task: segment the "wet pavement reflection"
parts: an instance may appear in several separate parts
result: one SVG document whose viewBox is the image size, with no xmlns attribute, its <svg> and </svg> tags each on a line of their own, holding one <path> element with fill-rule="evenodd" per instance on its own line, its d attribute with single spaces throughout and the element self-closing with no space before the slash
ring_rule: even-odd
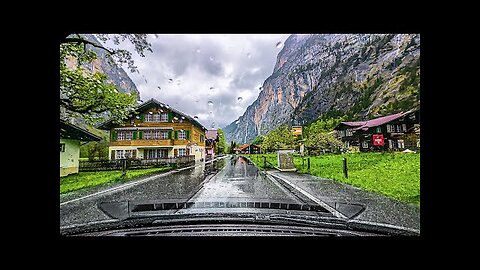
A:
<svg viewBox="0 0 480 270">
<path fill-rule="evenodd" d="M 203 187 L 190 201 L 194 202 L 209 201 L 233 201 L 231 200 L 253 201 L 264 200 L 262 201 L 275 200 L 284 200 L 290 203 L 299 203 L 293 197 L 284 191 L 269 179 L 259 173 L 259 170 L 244 157 L 234 157 L 226 161 L 225 168 L 219 172 L 216 176 L 205 183 Z"/>
<path fill-rule="evenodd" d="M 154 179 L 126 188 L 61 205 L 60 210 L 60 226 L 112 219 L 98 209 L 98 204 L 102 202 L 139 201 L 145 201 L 171 199 L 179 199 L 193 201 L 256 201 L 281 200 L 297 204 L 297 201 L 274 183 L 259 173 L 258 169 L 245 158 L 232 156 L 206 164 L 202 163 L 195 167 L 167 175 L 160 176 Z"/>
</svg>

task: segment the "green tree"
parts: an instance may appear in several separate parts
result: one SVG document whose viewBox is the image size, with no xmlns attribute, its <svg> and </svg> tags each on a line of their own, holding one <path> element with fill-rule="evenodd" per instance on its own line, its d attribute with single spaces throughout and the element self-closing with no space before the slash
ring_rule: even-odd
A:
<svg viewBox="0 0 480 270">
<path fill-rule="evenodd" d="M 268 152 L 273 151 L 280 148 L 293 148 L 295 141 L 295 137 L 288 126 L 288 125 L 284 124 L 266 134 L 261 144 L 262 149 Z"/>
<path fill-rule="evenodd" d="M 226 153 L 226 141 L 225 143 L 224 133 L 222 129 L 218 128 L 217 131 L 219 138 L 219 140 L 217 146 L 217 154 L 221 154 Z"/>
<path fill-rule="evenodd" d="M 126 63 L 132 72 L 138 71 L 133 61 L 131 52 L 121 49 L 115 49 L 107 48 L 99 44 L 94 43 L 79 35 L 70 35 L 61 42 L 60 47 L 60 105 L 64 110 L 65 114 L 70 117 L 83 117 L 88 124 L 93 124 L 98 121 L 103 120 L 102 114 L 105 114 L 116 123 L 120 123 L 135 109 L 137 97 L 134 95 L 120 93 L 115 85 L 106 82 L 107 78 L 106 75 L 99 72 L 89 72 L 83 66 L 92 62 L 97 57 L 94 51 L 90 50 L 92 46 L 106 50 L 107 59 L 111 62 L 115 62 L 121 65 Z M 124 34 L 120 35 L 97 35 L 103 42 L 112 39 L 115 46 L 127 39 L 134 45 L 135 49 L 140 56 L 144 57 L 144 50 L 152 51 L 151 46 L 146 40 L 147 35 L 133 35 Z M 70 67 L 66 64 L 69 61 L 77 62 L 75 67 Z"/>
<path fill-rule="evenodd" d="M 258 144 L 256 145 L 262 144 L 263 140 L 264 140 L 265 136 L 261 135 L 259 135 L 251 142 L 254 144 Z"/>
<path fill-rule="evenodd" d="M 235 141 L 231 141 L 229 149 L 229 153 L 232 154 L 236 153 L 235 152 L 235 150 L 233 150 L 237 147 L 237 143 Z"/>
</svg>

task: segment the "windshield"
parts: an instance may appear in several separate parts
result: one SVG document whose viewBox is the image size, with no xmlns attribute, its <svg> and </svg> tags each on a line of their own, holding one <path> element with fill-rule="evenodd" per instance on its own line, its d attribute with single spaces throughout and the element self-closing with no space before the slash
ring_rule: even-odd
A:
<svg viewBox="0 0 480 270">
<path fill-rule="evenodd" d="M 420 226 L 420 34 L 147 34 L 70 34 L 60 44 L 60 234 L 73 228 L 82 234 L 88 226 L 103 224 L 102 230 L 112 230 L 120 224 L 127 227 L 142 224 L 148 219 L 150 227 L 178 226 L 168 232 L 186 232 L 181 230 L 207 220 L 230 226 L 244 222 L 284 228 L 280 229 L 239 228 L 244 233 L 254 231 L 258 234 L 315 235 L 371 235 L 373 228 L 383 228 L 390 234 L 402 230 L 419 235 Z M 178 224 L 178 219 L 198 222 L 194 224 Z M 306 227 L 324 230 L 320 232 L 304 231 Z M 216 231 L 236 231 L 228 227 Z"/>
</svg>

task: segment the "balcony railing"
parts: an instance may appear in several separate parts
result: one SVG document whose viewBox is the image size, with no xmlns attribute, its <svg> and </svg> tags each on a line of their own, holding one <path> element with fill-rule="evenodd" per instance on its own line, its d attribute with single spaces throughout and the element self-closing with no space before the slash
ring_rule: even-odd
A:
<svg viewBox="0 0 480 270">
<path fill-rule="evenodd" d="M 147 159 L 127 159 L 128 169 L 139 169 L 170 166 L 173 165 L 178 166 L 182 166 L 195 161 L 195 155 L 188 155 L 190 156 L 174 157 L 167 158 Z M 115 160 L 110 160 L 88 161 L 79 161 L 79 171 L 92 171 L 115 170 L 121 170 L 123 163 L 126 159 L 119 159 Z"/>
</svg>

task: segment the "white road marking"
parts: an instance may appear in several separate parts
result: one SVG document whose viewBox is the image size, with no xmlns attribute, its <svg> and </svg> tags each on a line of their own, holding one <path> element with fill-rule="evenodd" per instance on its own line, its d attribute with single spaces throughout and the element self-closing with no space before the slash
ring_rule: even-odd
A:
<svg viewBox="0 0 480 270">
<path fill-rule="evenodd" d="M 276 177 L 279 178 L 286 183 L 297 190 L 304 195 L 316 203 L 323 207 L 329 211 L 334 215 L 337 217 L 341 218 L 348 219 L 347 217 L 338 211 L 306 191 L 296 185 L 293 184 L 289 181 L 284 178 L 277 175 L 274 175 L 269 172 L 266 173 L 272 176 L 272 177 Z"/>
</svg>

